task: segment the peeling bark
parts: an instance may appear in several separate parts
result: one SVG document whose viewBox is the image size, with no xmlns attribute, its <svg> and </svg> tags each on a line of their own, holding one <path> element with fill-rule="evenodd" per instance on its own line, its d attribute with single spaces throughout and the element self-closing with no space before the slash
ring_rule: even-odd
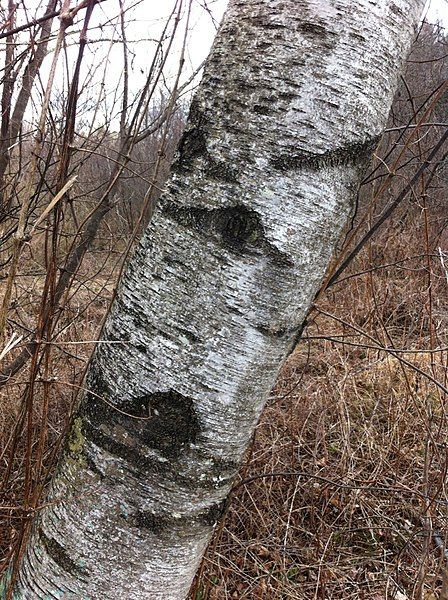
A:
<svg viewBox="0 0 448 600">
<path fill-rule="evenodd" d="M 168 187 L 123 279 L 102 335 L 107 342 L 97 346 L 87 380 L 88 394 L 83 398 L 48 498 L 55 504 L 41 512 L 21 570 L 15 598 L 114 599 L 118 598 L 178 600 L 185 597 L 263 407 L 281 365 L 294 346 L 348 216 L 367 161 L 384 127 L 397 79 L 423 4 L 422 0 L 231 0 L 195 98 Z"/>
</svg>

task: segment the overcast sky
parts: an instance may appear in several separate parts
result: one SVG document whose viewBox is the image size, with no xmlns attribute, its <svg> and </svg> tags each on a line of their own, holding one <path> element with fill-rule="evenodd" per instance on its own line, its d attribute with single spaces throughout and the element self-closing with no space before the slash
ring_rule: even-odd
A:
<svg viewBox="0 0 448 600">
<path fill-rule="evenodd" d="M 143 83 L 151 52 L 151 44 L 144 40 L 151 38 L 157 38 L 176 0 L 167 0 L 163 2 L 151 2 L 144 0 L 129 11 L 127 31 L 128 39 L 135 41 L 135 55 L 133 59 L 133 86 L 137 87 Z M 185 72 L 185 76 L 189 75 L 207 57 L 216 32 L 216 29 L 228 3 L 227 0 L 193 0 L 188 39 Z M 431 0 L 425 10 L 426 18 L 431 21 L 442 21 L 448 30 L 448 0 Z M 178 33 L 176 44 L 169 63 L 168 72 L 172 74 L 176 71 L 183 32 L 181 27 Z M 98 7 L 100 11 L 97 15 L 98 22 L 111 15 L 106 2 Z M 120 48 L 115 47 L 110 56 L 112 62 L 121 63 Z M 126 0 L 127 6 L 131 6 L 132 0 Z M 119 71 L 115 69 L 115 77 L 119 77 Z M 141 43 L 136 41 L 142 39 Z"/>
<path fill-rule="evenodd" d="M 193 0 L 193 13 L 191 19 L 191 32 L 189 37 L 188 50 L 190 61 L 190 66 L 196 66 L 206 58 L 212 43 L 216 30 L 216 26 L 221 19 L 229 0 Z M 162 24 L 170 12 L 174 2 L 172 0 L 156 3 L 144 2 L 138 6 L 133 14 L 134 22 L 128 27 L 135 40 L 145 31 L 156 31 L 158 27 L 157 23 Z M 429 0 L 425 9 L 426 18 L 432 22 L 439 21 L 448 29 L 448 0 Z"/>
<path fill-rule="evenodd" d="M 431 0 L 427 5 L 427 19 L 433 22 L 440 22 L 448 30 L 448 4 L 447 0 Z"/>
<path fill-rule="evenodd" d="M 114 114 L 119 114 L 122 83 L 123 61 L 122 48 L 118 17 L 119 0 L 108 0 L 95 6 L 83 68 L 83 79 L 87 83 L 83 98 L 93 107 L 102 89 L 107 96 L 107 100 L 103 102 L 105 111 L 115 103 Z M 129 55 L 131 68 L 130 87 L 133 93 L 137 92 L 144 84 L 158 39 L 169 15 L 176 4 L 176 0 L 122 0 L 126 10 L 126 30 L 130 51 Z M 198 67 L 208 54 L 218 26 L 227 5 L 227 0 L 193 0 L 188 35 L 184 80 Z M 67 64 L 62 60 L 58 71 L 57 86 L 63 96 L 67 87 L 67 81 L 74 66 L 80 29 L 76 25 L 70 29 L 68 40 Z M 185 31 L 187 9 L 184 9 L 184 18 L 179 25 L 170 58 L 165 68 L 166 88 L 160 87 L 167 94 L 176 72 Z M 441 21 L 448 31 L 448 0 L 433 0 L 427 5 L 426 18 L 431 21 Z M 23 3 L 29 8 L 33 5 L 38 16 L 44 12 L 44 0 L 27 0 Z M 49 57 L 41 79 L 44 85 L 51 57 Z M 36 104 L 34 114 L 39 110 L 40 98 L 36 95 L 35 100 Z M 26 15 L 22 13 L 21 19 L 29 21 L 32 11 Z M 4 10 L 6 0 L 0 0 Z M 85 17 L 82 10 L 78 19 Z M 92 110 L 87 108 L 86 116 Z M 27 32 L 23 34 L 26 42 Z M 102 86 L 103 77 L 106 85 Z"/>
</svg>

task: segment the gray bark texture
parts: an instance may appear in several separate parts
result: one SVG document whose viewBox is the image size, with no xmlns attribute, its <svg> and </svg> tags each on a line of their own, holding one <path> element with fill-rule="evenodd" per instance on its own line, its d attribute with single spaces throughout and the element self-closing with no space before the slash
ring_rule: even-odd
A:
<svg viewBox="0 0 448 600">
<path fill-rule="evenodd" d="M 232 0 L 228 8 L 193 103 L 168 186 L 122 280 L 88 374 L 87 388 L 49 493 L 50 506 L 40 514 L 20 572 L 15 598 L 30 600 L 48 598 L 109 600 L 175 600 L 185 598 L 266 400 L 280 368 L 298 340 L 306 314 L 319 287 L 353 203 L 364 168 L 383 130 L 401 67 L 409 49 L 424 1 L 414 0 Z"/>
</svg>

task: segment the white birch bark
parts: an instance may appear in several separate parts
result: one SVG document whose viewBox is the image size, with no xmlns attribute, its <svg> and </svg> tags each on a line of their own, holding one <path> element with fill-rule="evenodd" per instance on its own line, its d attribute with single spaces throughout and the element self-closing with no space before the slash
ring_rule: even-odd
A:
<svg viewBox="0 0 448 600">
<path fill-rule="evenodd" d="M 277 373 L 300 335 L 301 327 L 350 212 L 363 169 L 384 127 L 398 76 L 423 5 L 423 0 L 232 0 L 226 14 L 193 104 L 169 185 L 125 275 L 103 333 L 104 342 L 97 347 L 86 384 L 91 392 L 84 397 L 49 495 L 54 504 L 42 512 L 22 566 L 16 599 L 184 599 Z"/>
</svg>

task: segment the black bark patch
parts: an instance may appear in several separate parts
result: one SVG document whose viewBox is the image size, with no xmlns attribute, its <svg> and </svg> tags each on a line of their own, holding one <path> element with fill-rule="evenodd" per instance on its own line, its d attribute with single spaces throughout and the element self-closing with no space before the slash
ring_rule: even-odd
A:
<svg viewBox="0 0 448 600">
<path fill-rule="evenodd" d="M 180 516 L 174 516 L 164 513 L 155 513 L 151 511 L 138 511 L 131 515 L 126 519 L 129 524 L 140 529 L 148 530 L 157 535 L 163 534 L 163 532 L 188 527 L 188 529 L 194 529 L 195 525 L 210 527 L 214 526 L 220 519 L 225 511 L 227 504 L 226 498 L 214 504 L 208 508 L 197 513 Z"/>
<path fill-rule="evenodd" d="M 222 181 L 228 183 L 238 183 L 238 170 L 228 164 L 223 162 L 217 161 L 208 157 L 207 163 L 204 169 L 205 174 L 210 178 L 218 181 Z"/>
<path fill-rule="evenodd" d="M 337 34 L 333 31 L 324 26 L 311 22 L 301 22 L 298 26 L 298 32 L 314 44 L 318 44 L 321 48 L 330 51 L 334 49 L 337 39 Z"/>
<path fill-rule="evenodd" d="M 258 84 L 251 83 L 251 81 L 247 79 L 242 79 L 238 78 L 235 83 L 241 98 L 241 94 L 246 96 L 250 95 L 255 92 L 256 94 L 259 90 Z M 246 102 L 240 100 L 239 104 L 242 106 L 247 106 Z M 240 125 L 236 130 L 237 132 L 241 132 Z"/>
<path fill-rule="evenodd" d="M 253 107 L 254 112 L 261 115 L 266 116 L 270 115 L 276 112 L 271 109 L 270 107 L 257 104 Z"/>
<path fill-rule="evenodd" d="M 286 328 L 280 328 L 278 329 L 260 324 L 256 326 L 256 330 L 263 334 L 265 336 L 270 338 L 281 339 L 287 335 L 287 334 L 292 332 L 293 330 Z"/>
<path fill-rule="evenodd" d="M 366 38 L 362 35 L 360 33 L 354 32 L 350 32 L 349 35 L 351 37 L 358 42 L 364 43 L 366 40 Z"/>
<path fill-rule="evenodd" d="M 343 146 L 339 148 L 321 153 L 303 152 L 290 153 L 271 158 L 270 163 L 273 168 L 279 171 L 297 170 L 304 169 L 317 170 L 327 167 L 334 167 L 346 165 L 352 165 L 361 163 L 365 160 L 369 159 L 371 154 L 378 144 L 381 136 L 377 136 L 365 142 L 354 143 Z"/>
<path fill-rule="evenodd" d="M 398 7 L 395 3 L 391 3 L 390 8 L 391 12 L 396 15 L 400 17 L 403 15 L 403 11 L 401 10 L 399 6 Z"/>
<path fill-rule="evenodd" d="M 226 510 L 228 503 L 227 499 L 225 499 L 220 502 L 218 502 L 213 505 L 199 515 L 201 521 L 205 524 L 210 526 L 214 526 L 221 518 Z"/>
<path fill-rule="evenodd" d="M 208 127 L 209 129 L 208 120 L 205 113 L 196 101 L 193 100 L 190 110 L 188 121 L 188 125 L 180 139 L 175 159 L 171 169 L 175 172 L 180 173 L 188 171 L 196 158 L 201 157 L 205 160 L 204 174 L 211 179 L 232 183 L 237 183 L 238 170 L 235 167 L 222 161 L 217 160 L 210 156 L 207 147 Z"/>
<path fill-rule="evenodd" d="M 296 99 L 297 98 L 297 94 L 290 92 L 280 92 L 279 94 L 279 98 L 284 100 L 291 101 Z"/>
<path fill-rule="evenodd" d="M 100 430 L 94 425 L 86 420 L 85 425 L 86 433 L 96 446 L 109 452 L 109 453 L 122 459 L 133 469 L 135 469 L 135 475 L 153 473 L 159 473 L 162 475 L 166 475 L 170 474 L 172 470 L 171 466 L 144 455 L 136 448 L 118 441 L 111 435 L 107 434 Z"/>
<path fill-rule="evenodd" d="M 287 26 L 283 23 L 279 22 L 275 22 L 270 15 L 259 15 L 253 16 L 243 18 L 251 23 L 251 24 L 264 30 L 269 30 L 273 31 L 278 30 L 285 30 Z"/>
<path fill-rule="evenodd" d="M 103 393 L 88 394 L 84 409 L 90 424 L 95 427 L 95 432 L 90 429 L 89 434 L 96 445 L 102 446 L 143 468 L 148 459 L 137 449 L 141 446 L 157 451 L 167 459 L 177 459 L 188 445 L 195 442 L 201 430 L 200 424 L 195 411 L 193 400 L 173 390 L 144 395 L 117 405 L 116 409 L 110 405 L 110 401 L 103 402 L 98 397 L 104 394 L 103 386 L 97 381 L 94 389 L 100 389 Z M 126 442 L 118 432 L 126 432 Z M 113 435 L 114 429 L 117 434 Z"/>
<path fill-rule="evenodd" d="M 233 252 L 251 254 L 262 253 L 287 266 L 291 265 L 290 258 L 267 240 L 260 217 L 257 212 L 242 205 L 236 205 L 231 207 L 212 209 L 208 209 L 196 207 L 180 207 L 171 202 L 160 205 L 164 213 L 181 225 L 198 231 L 203 235 L 218 238 L 223 247 Z"/>
<path fill-rule="evenodd" d="M 193 400 L 175 391 L 160 392 L 142 397 L 136 400 L 136 404 L 146 405 L 148 413 L 150 418 L 145 423 L 141 430 L 141 438 L 148 446 L 159 451 L 167 458 L 175 458 L 179 456 L 187 445 L 195 442 L 201 430 L 200 424 L 196 414 Z"/>
<path fill-rule="evenodd" d="M 334 34 L 324 27 L 315 23 L 309 22 L 301 22 L 298 27 L 298 31 L 304 34 L 310 34 L 316 36 L 325 36 L 329 34 Z"/>
<path fill-rule="evenodd" d="M 156 475 L 168 480 L 173 481 L 191 491 L 217 489 L 227 485 L 234 477 L 238 467 L 238 462 L 216 459 L 202 448 L 200 436 L 202 428 L 196 413 L 193 400 L 175 391 L 161 392 L 138 397 L 131 401 L 123 402 L 113 398 L 102 377 L 101 368 L 93 361 L 87 382 L 88 387 L 92 392 L 86 394 L 79 413 L 83 424 L 83 434 L 87 443 L 84 446 L 84 456 L 89 467 L 94 472 L 99 471 L 95 464 L 96 452 L 90 450 L 90 444 L 122 459 L 132 474 L 145 480 L 148 476 Z M 191 464 L 197 464 L 197 473 L 193 470 L 187 472 L 179 465 L 187 455 Z M 106 476 L 113 482 L 115 475 L 107 469 L 104 473 L 97 473 L 102 477 Z M 167 459 L 162 461 L 159 455 Z"/>
<path fill-rule="evenodd" d="M 205 154 L 207 149 L 205 134 L 200 128 L 189 128 L 183 135 L 179 143 L 179 149 L 178 147 L 179 154 L 177 159 L 173 166 L 176 171 L 181 171 L 186 169 L 196 157 Z"/>
<path fill-rule="evenodd" d="M 213 226 L 221 235 L 223 240 L 227 246 L 240 249 L 247 245 L 258 245 L 264 238 L 264 231 L 259 217 L 256 213 L 241 206 L 238 206 L 216 212 Z"/>
<path fill-rule="evenodd" d="M 188 119 L 188 125 L 180 139 L 175 160 L 172 166 L 172 170 L 178 172 L 182 172 L 188 169 L 195 158 L 207 153 L 207 147 L 206 140 L 207 136 L 206 127 L 207 119 L 205 114 L 195 99 L 191 104 Z"/>
<path fill-rule="evenodd" d="M 256 330 L 258 331 L 267 337 L 281 340 L 287 336 L 291 338 L 290 348 L 288 354 L 288 356 L 293 352 L 300 340 L 307 323 L 306 318 L 299 327 L 287 328 L 275 328 L 260 324 L 256 326 Z"/>
<path fill-rule="evenodd" d="M 179 472 L 179 464 L 177 460 L 180 456 L 172 458 L 168 457 L 170 461 L 162 461 L 155 457 L 144 455 L 142 446 L 131 445 L 132 439 L 129 435 L 129 443 L 124 443 L 114 438 L 112 434 L 106 433 L 93 424 L 85 420 L 85 434 L 93 441 L 94 445 L 105 450 L 114 456 L 121 458 L 128 465 L 128 469 L 137 477 L 142 477 L 145 481 L 148 476 L 155 474 L 167 480 L 174 481 L 179 485 L 196 492 L 198 490 L 214 490 L 226 486 L 233 480 L 236 471 L 230 473 L 221 474 L 220 465 L 203 466 L 201 453 L 195 450 L 190 452 L 193 462 L 197 453 L 198 471 L 204 476 L 200 479 L 195 475 L 184 475 Z M 106 476 L 95 467 L 92 471 L 97 472 L 102 478 Z M 87 454 L 87 463 L 90 467 L 90 460 Z M 113 476 L 107 474 L 108 479 L 113 480 Z M 133 440 L 140 443 L 139 439 Z"/>
<path fill-rule="evenodd" d="M 190 343 L 195 344 L 199 342 L 200 338 L 193 332 L 184 328 L 178 327 L 176 327 L 176 331 L 183 336 L 187 338 Z"/>
<path fill-rule="evenodd" d="M 84 459 L 88 468 L 91 472 L 95 474 L 102 480 L 106 477 L 104 473 L 98 466 L 89 454 L 88 452 L 85 452 L 83 456 Z"/>
<path fill-rule="evenodd" d="M 62 545 L 52 538 L 48 537 L 45 533 L 42 528 L 38 528 L 38 535 L 48 555 L 64 572 L 67 572 L 75 576 L 86 575 L 87 571 L 85 568 L 77 564 L 69 555 Z"/>
<path fill-rule="evenodd" d="M 124 402 L 113 401 L 109 390 L 95 361 L 93 361 L 87 382 L 88 389 L 93 391 L 87 393 L 80 409 L 85 437 L 96 445 L 125 460 L 139 471 L 148 471 L 171 470 L 167 463 L 162 463 L 155 458 L 146 455 L 143 448 L 155 449 L 168 458 L 174 458 L 180 455 L 188 441 L 194 442 L 200 430 L 192 400 L 174 391 L 162 392 L 137 398 Z M 117 432 L 126 432 L 126 438 Z"/>
<path fill-rule="evenodd" d="M 219 458 L 215 457 L 211 457 L 213 464 L 213 471 L 215 475 L 221 476 L 225 472 L 230 473 L 230 476 L 233 477 L 235 476 L 238 470 L 240 465 L 238 461 L 236 460 Z"/>
<path fill-rule="evenodd" d="M 133 526 L 139 529 L 143 529 L 151 531 L 157 535 L 174 524 L 174 519 L 169 520 L 164 516 L 155 514 L 149 511 L 139 511 L 127 517 L 128 523 Z"/>
</svg>

